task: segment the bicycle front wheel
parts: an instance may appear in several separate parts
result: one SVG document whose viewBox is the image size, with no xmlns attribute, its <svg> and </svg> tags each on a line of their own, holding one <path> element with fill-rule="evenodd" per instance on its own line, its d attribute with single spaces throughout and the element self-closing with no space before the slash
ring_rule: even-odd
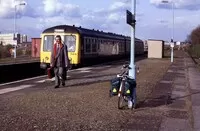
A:
<svg viewBox="0 0 200 131">
<path fill-rule="evenodd" d="M 125 97 L 121 95 L 118 99 L 118 109 L 122 109 L 124 106 L 125 101 L 126 102 L 124 98 Z"/>
<path fill-rule="evenodd" d="M 133 95 L 133 100 L 132 98 L 133 105 L 132 109 L 136 109 L 137 107 L 137 99 L 136 88 L 134 88 Z"/>
<path fill-rule="evenodd" d="M 120 95 L 118 97 L 118 109 L 122 109 L 123 107 L 124 102 L 125 104 L 125 100 L 123 95 L 124 87 L 124 82 L 122 82 L 120 86 L 120 90 L 119 91 Z"/>
</svg>

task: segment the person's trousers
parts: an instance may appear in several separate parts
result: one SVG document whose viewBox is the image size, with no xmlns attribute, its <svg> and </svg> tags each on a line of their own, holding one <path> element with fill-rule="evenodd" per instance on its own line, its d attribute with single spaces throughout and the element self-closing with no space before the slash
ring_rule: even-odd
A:
<svg viewBox="0 0 200 131">
<path fill-rule="evenodd" d="M 60 82 L 61 80 L 62 84 L 64 84 L 66 79 L 67 71 L 66 73 L 66 68 L 60 67 L 56 67 L 54 68 L 55 78 L 55 86 L 60 86 Z"/>
</svg>

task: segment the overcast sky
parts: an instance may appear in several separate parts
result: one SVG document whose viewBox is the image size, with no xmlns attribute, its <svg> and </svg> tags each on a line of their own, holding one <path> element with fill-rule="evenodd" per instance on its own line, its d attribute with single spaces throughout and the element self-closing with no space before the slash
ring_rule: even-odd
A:
<svg viewBox="0 0 200 131">
<path fill-rule="evenodd" d="M 46 28 L 56 25 L 63 24 L 81 26 L 86 28 L 97 29 L 126 35 L 130 35 L 130 26 L 126 24 L 126 9 L 131 10 L 131 0 L 24 0 L 16 0 L 17 4 L 25 2 L 28 4 L 25 6 L 17 6 L 17 31 L 24 34 L 28 34 L 30 38 L 31 37 L 40 37 L 41 32 Z M 171 38 L 172 18 L 172 14 L 171 3 L 162 3 L 161 0 L 137 0 L 137 6 L 136 17 L 137 21 L 136 28 L 136 37 L 142 39 L 159 39 L 168 40 Z M 186 36 L 190 33 L 192 29 L 199 25 L 200 17 L 200 0 L 173 0 L 175 9 L 175 30 L 174 36 L 175 40 L 185 40 Z M 0 31 L 4 33 L 9 33 L 13 32 L 14 24 L 14 0 L 0 0 Z"/>
</svg>

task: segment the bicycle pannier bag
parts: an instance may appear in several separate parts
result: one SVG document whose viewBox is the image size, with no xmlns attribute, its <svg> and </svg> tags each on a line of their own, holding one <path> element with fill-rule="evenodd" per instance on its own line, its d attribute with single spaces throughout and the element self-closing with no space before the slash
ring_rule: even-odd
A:
<svg viewBox="0 0 200 131">
<path fill-rule="evenodd" d="M 110 91 L 111 95 L 117 95 L 119 90 L 121 81 L 120 78 L 115 78 L 111 80 L 111 87 Z"/>
<path fill-rule="evenodd" d="M 135 79 L 133 79 L 127 78 L 126 82 L 125 83 L 125 90 L 124 95 L 129 96 L 131 96 L 133 91 L 133 88 L 136 88 L 136 83 Z"/>
</svg>

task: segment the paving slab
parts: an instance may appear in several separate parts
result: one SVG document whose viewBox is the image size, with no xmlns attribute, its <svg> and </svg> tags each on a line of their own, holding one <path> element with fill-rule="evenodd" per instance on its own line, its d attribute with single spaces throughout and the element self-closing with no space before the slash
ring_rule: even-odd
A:
<svg viewBox="0 0 200 131">
<path fill-rule="evenodd" d="M 199 131 L 200 129 L 200 106 L 194 106 L 194 104 L 192 108 L 194 120 L 194 129 L 195 131 Z"/>
<path fill-rule="evenodd" d="M 164 119 L 164 120 L 161 125 L 161 127 L 159 131 L 190 131 L 191 129 L 190 125 L 188 120 L 183 119 L 171 118 L 168 118 Z"/>
</svg>

